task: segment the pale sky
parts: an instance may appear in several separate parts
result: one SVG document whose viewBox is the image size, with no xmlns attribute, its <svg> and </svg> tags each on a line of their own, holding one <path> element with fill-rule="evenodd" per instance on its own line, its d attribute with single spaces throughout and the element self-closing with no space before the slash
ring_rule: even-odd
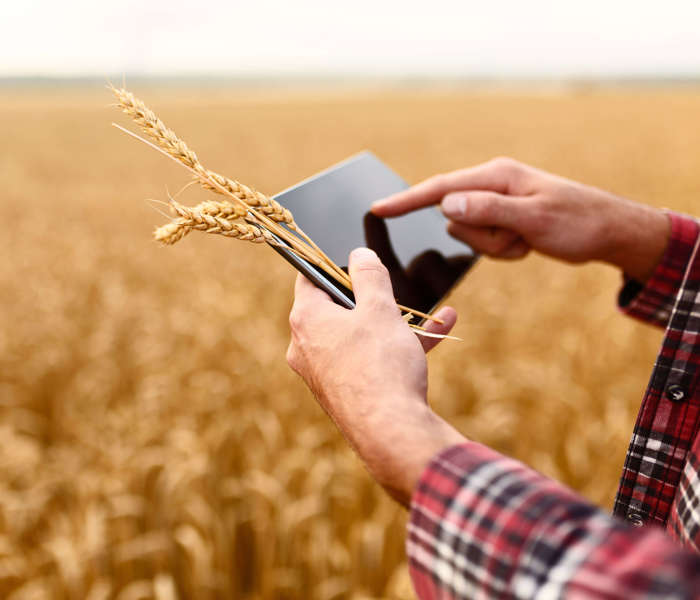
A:
<svg viewBox="0 0 700 600">
<path fill-rule="evenodd" d="M 700 76 L 700 0 L 479 0 L 432 0 L 419 2 L 391 0 L 290 0 L 286 2 L 266 0 L 229 1 L 201 0 L 123 0 L 107 2 L 100 0 L 3 0 L 0 10 L 0 75 L 77 75 L 116 76 L 120 74 L 198 75 L 205 74 L 261 76 L 276 75 L 322 75 L 492 77 Z"/>
</svg>

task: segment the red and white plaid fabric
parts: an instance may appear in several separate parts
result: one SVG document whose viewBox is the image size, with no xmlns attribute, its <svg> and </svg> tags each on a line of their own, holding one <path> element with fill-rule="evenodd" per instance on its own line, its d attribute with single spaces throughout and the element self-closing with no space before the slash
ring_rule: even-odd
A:
<svg viewBox="0 0 700 600">
<path fill-rule="evenodd" d="M 620 306 L 625 313 L 667 329 L 633 433 L 612 518 L 568 489 L 521 464 L 473 441 L 448 449 L 432 459 L 413 494 L 406 549 L 415 590 L 420 598 L 625 598 L 700 598 L 700 391 L 697 382 L 700 371 L 700 229 L 694 219 L 671 213 L 672 231 L 670 242 L 660 265 L 645 286 L 628 280 L 620 293 Z"/>
</svg>

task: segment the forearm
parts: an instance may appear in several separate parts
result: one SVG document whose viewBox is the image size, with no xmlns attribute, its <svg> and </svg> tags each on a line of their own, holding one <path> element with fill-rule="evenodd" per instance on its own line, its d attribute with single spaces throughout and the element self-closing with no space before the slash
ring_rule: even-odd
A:
<svg viewBox="0 0 700 600">
<path fill-rule="evenodd" d="M 409 506 L 411 497 L 420 477 L 431 459 L 449 447 L 466 442 L 466 438 L 436 414 L 423 401 L 414 403 L 411 410 L 393 414 L 382 409 L 386 406 L 396 406 L 380 398 L 373 403 L 377 407 L 365 416 L 366 423 L 356 423 L 354 427 L 348 428 L 337 423 L 347 440 L 363 461 L 372 476 L 394 499 L 405 507 Z"/>
<path fill-rule="evenodd" d="M 658 209 L 624 200 L 620 200 L 611 206 L 611 214 L 606 226 L 606 236 L 611 242 L 606 250 L 605 261 L 620 268 L 627 276 L 642 283 L 646 282 L 660 262 L 668 243 L 671 231 L 671 224 L 668 214 Z"/>
<path fill-rule="evenodd" d="M 476 443 L 470 442 L 447 450 L 432 460 L 421 479 L 412 500 L 411 518 L 408 528 L 407 550 L 414 586 L 420 598 L 466 598 L 481 597 L 526 598 L 542 595 L 547 597 L 666 598 L 691 598 L 700 588 L 700 557 L 679 550 L 659 531 L 632 528 L 609 517 L 567 489 L 520 464 Z"/>
</svg>

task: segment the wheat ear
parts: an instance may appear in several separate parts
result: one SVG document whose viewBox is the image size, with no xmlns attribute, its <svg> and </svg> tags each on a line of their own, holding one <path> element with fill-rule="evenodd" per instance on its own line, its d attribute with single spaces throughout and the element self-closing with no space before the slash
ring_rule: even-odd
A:
<svg viewBox="0 0 700 600">
<path fill-rule="evenodd" d="M 260 225 L 266 227 L 286 241 L 294 253 L 304 258 L 324 271 L 352 291 L 352 284 L 348 275 L 329 258 L 294 222 L 291 213 L 273 200 L 243 185 L 228 179 L 204 168 L 197 158 L 195 153 L 143 103 L 126 90 L 110 86 L 124 112 L 132 117 L 156 143 L 152 146 L 185 166 L 205 188 L 214 190 L 233 199 L 236 203 L 247 209 L 250 216 Z M 175 222 L 162 233 L 164 239 L 173 239 L 172 243 L 179 240 L 190 230 L 184 224 Z M 262 201 L 268 206 L 273 203 L 281 208 L 269 216 L 262 211 L 260 204 L 256 207 L 247 203 L 245 197 L 239 192 L 242 188 L 254 194 L 253 202 Z M 442 320 L 431 315 L 397 304 L 401 310 L 441 323 Z M 280 221 L 275 220 L 281 214 L 292 221 L 286 225 L 297 232 L 300 238 L 279 226 Z M 152 144 L 118 125 L 114 124 L 119 129 L 147 144 Z M 227 182 L 232 182 L 238 186 L 225 187 Z M 225 229 L 231 237 L 239 237 Z M 420 329 L 413 325 L 409 326 L 415 330 Z M 215 234 L 221 231 L 210 231 Z"/>
<path fill-rule="evenodd" d="M 349 287 L 349 280 L 344 272 L 336 265 L 302 232 L 297 228 L 289 211 L 283 208 L 274 201 L 257 192 L 257 201 L 277 204 L 281 209 L 273 211 L 273 216 L 283 214 L 287 218 L 291 218 L 292 222 L 287 224 L 290 228 L 298 231 L 306 243 L 300 243 L 302 240 L 280 227 L 277 221 L 247 203 L 245 199 L 222 185 L 220 181 L 226 179 L 213 172 L 204 168 L 193 151 L 170 129 L 140 100 L 126 90 L 109 86 L 116 97 L 123 112 L 130 116 L 154 142 L 153 146 L 192 172 L 201 184 L 220 193 L 228 196 L 237 203 L 247 208 L 256 220 L 289 243 L 297 253 L 334 277 L 340 282 Z M 150 142 L 119 126 L 115 125 L 126 133 L 140 139 L 150 145 Z"/>
<path fill-rule="evenodd" d="M 233 219 L 245 217 L 247 213 L 246 209 L 239 205 L 235 205 L 226 201 L 212 201 L 210 200 L 200 203 L 192 209 L 203 214 L 229 219 Z M 177 214 L 177 209 L 173 208 Z"/>
<path fill-rule="evenodd" d="M 219 193 L 223 193 L 221 187 L 248 205 L 257 209 L 275 222 L 283 222 L 292 228 L 296 228 L 291 212 L 276 201 L 262 193 L 234 180 L 228 178 L 207 169 L 200 163 L 195 152 L 157 117 L 154 112 L 130 92 L 112 86 L 111 90 L 115 95 L 123 112 L 131 117 L 142 129 L 152 139 L 170 155 L 192 169 L 197 173 L 197 180 L 204 188 Z M 217 185 L 213 185 L 208 179 L 214 180 Z"/>
<path fill-rule="evenodd" d="M 225 236 L 256 243 L 268 242 L 274 244 L 276 243 L 272 235 L 264 229 L 248 223 L 235 223 L 222 216 L 208 214 L 197 207 L 193 208 L 186 207 L 171 199 L 170 203 L 173 210 L 180 216 L 169 223 L 156 229 L 154 233 L 155 239 L 164 244 L 170 245 L 175 243 L 192 230 L 196 230 Z M 215 203 L 202 203 L 206 204 L 217 204 Z"/>
<path fill-rule="evenodd" d="M 351 282 L 347 276 L 294 221 L 292 213 L 273 199 L 241 183 L 204 168 L 193 151 L 140 100 L 127 90 L 110 86 L 123 112 L 131 117 L 162 150 L 194 172 L 196 180 L 205 188 L 230 197 L 253 209 L 255 216 L 259 214 L 275 223 L 283 223 L 300 235 L 309 247 L 300 246 L 294 238 L 290 239 L 283 232 L 272 230 L 292 245 L 296 251 L 331 275 L 342 284 L 351 289 Z M 263 218 L 261 224 L 266 224 Z"/>
<path fill-rule="evenodd" d="M 242 200 L 232 194 L 207 175 L 205 171 L 197 171 L 160 146 L 141 137 L 118 124 L 112 123 L 116 128 L 162 153 L 169 158 L 188 169 L 192 174 L 205 180 L 212 186 L 218 186 L 221 193 L 228 196 L 236 203 L 247 209 L 250 217 L 260 225 L 265 227 L 289 244 L 293 252 L 323 270 L 339 282 L 351 289 L 351 284 L 348 276 L 334 263 L 312 242 L 307 242 L 309 238 L 298 229 L 297 230 L 303 239 L 283 227 L 279 224 L 260 212 L 256 208 L 250 207 Z"/>
<path fill-rule="evenodd" d="M 230 193 L 240 198 L 250 206 L 256 208 L 261 212 L 276 222 L 282 222 L 296 230 L 296 225 L 290 211 L 282 206 L 276 201 L 260 192 L 212 171 L 207 170 L 207 174 L 221 187 L 225 189 Z M 220 190 L 217 186 L 213 186 L 204 180 L 199 179 L 200 184 L 206 189 L 222 194 Z"/>
</svg>

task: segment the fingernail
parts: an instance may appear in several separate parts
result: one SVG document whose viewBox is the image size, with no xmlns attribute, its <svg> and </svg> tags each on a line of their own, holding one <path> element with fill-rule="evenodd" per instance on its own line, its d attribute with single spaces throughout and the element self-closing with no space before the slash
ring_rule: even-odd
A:
<svg viewBox="0 0 700 600">
<path fill-rule="evenodd" d="M 467 199 L 465 194 L 459 194 L 453 193 L 445 196 L 442 201 L 441 206 L 443 214 L 450 218 L 455 218 L 464 217 L 466 213 L 466 209 Z"/>
<path fill-rule="evenodd" d="M 359 261 L 378 260 L 376 253 L 372 250 L 364 247 L 360 247 L 353 250 L 350 255 L 350 262 Z"/>
<path fill-rule="evenodd" d="M 382 198 L 372 202 L 372 203 L 370 207 L 371 210 L 376 208 L 380 208 L 386 204 L 387 204 L 388 198 Z"/>
</svg>

